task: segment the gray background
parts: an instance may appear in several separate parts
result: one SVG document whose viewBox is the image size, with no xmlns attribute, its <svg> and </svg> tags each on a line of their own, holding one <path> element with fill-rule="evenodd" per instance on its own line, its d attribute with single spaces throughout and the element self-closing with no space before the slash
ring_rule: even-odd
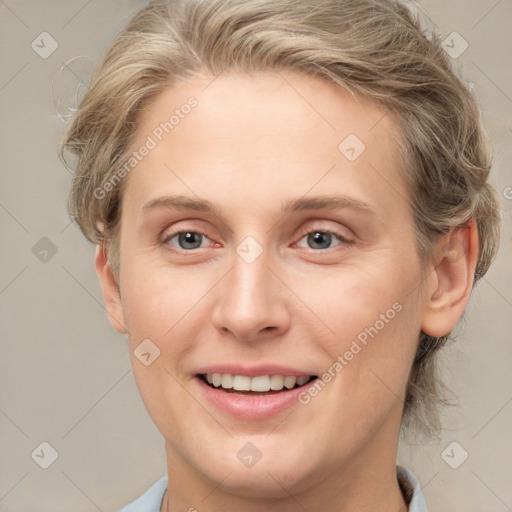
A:
<svg viewBox="0 0 512 512">
<path fill-rule="evenodd" d="M 114 511 L 139 495 L 166 472 L 164 442 L 146 413 L 135 386 L 125 339 L 111 328 L 104 309 L 100 287 L 93 268 L 94 249 L 65 215 L 65 200 L 71 176 L 58 160 L 56 148 L 64 126 L 66 107 L 72 107 L 79 76 L 88 77 L 88 68 L 142 2 L 131 0 L 0 0 L 0 59 L 1 152 L 0 224 L 2 232 L 0 283 L 1 338 L 0 377 L 0 511 Z M 500 193 L 504 224 L 500 253 L 494 265 L 474 292 L 464 320 L 457 329 L 459 340 L 444 351 L 443 366 L 447 381 L 460 400 L 460 408 L 445 412 L 443 441 L 425 446 L 400 445 L 398 462 L 411 468 L 421 481 L 430 512 L 499 512 L 512 510 L 512 346 L 510 342 L 512 308 L 511 237 L 512 187 L 512 0 L 468 1 L 423 0 L 417 6 L 430 17 L 432 25 L 447 37 L 455 30 L 470 46 L 456 59 L 466 80 L 472 83 L 480 99 L 483 120 L 493 144 L 495 159 L 492 181 Z M 48 442 L 59 455 L 46 470 L 39 465 L 50 462 L 50 449 L 41 443 Z M 49 56 L 52 42 L 40 33 L 48 32 L 59 47 Z M 469 457 L 460 465 L 465 451 Z"/>
</svg>

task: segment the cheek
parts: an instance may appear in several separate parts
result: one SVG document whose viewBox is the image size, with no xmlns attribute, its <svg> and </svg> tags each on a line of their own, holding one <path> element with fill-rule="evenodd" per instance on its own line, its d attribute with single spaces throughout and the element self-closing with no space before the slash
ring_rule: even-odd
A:
<svg viewBox="0 0 512 512">
<path fill-rule="evenodd" d="M 304 301 L 310 310 L 316 313 L 317 324 L 327 327 L 329 335 L 323 336 L 330 354 L 337 353 L 353 340 L 358 338 L 362 341 L 372 333 L 384 338 L 384 333 L 396 336 L 398 332 L 415 332 L 420 324 L 414 294 L 409 292 L 414 289 L 414 277 L 403 272 L 400 279 L 393 277 L 393 273 L 384 269 L 382 265 L 376 264 L 367 268 L 346 267 L 340 269 L 321 279 L 308 278 L 296 284 L 297 295 L 304 297 Z M 404 315 L 411 321 L 403 322 Z"/>
<path fill-rule="evenodd" d="M 159 340 L 163 343 L 165 339 L 173 336 L 173 331 L 183 330 L 183 321 L 190 325 L 190 318 L 197 314 L 196 308 L 211 286 L 195 273 L 192 266 L 186 267 L 180 270 L 174 270 L 160 261 L 156 262 L 146 261 L 142 258 L 127 259 L 125 266 L 125 283 L 123 299 L 129 319 L 130 332 Z"/>
<path fill-rule="evenodd" d="M 170 273 L 169 269 L 153 267 L 140 261 L 140 268 L 151 268 L 151 270 L 140 272 L 135 257 L 130 263 L 125 265 L 126 274 L 131 276 L 125 288 L 124 300 L 130 328 L 129 343 L 134 377 L 145 408 L 157 427 L 165 437 L 175 439 L 180 442 L 184 426 L 188 420 L 183 418 L 182 411 L 190 407 L 190 396 L 185 392 L 182 383 L 184 372 L 182 363 L 187 351 L 192 349 L 198 338 L 196 330 L 202 324 L 193 317 L 201 314 L 201 302 L 197 303 L 204 294 L 203 287 L 190 271 L 185 277 L 179 272 Z M 138 348 L 149 339 L 154 345 L 149 344 L 149 351 L 158 354 L 147 367 L 135 354 L 143 352 Z"/>
<path fill-rule="evenodd" d="M 309 315 L 309 336 L 322 346 L 324 371 L 333 374 L 331 390 L 334 409 L 339 409 L 341 418 L 343 411 L 359 409 L 360 417 L 373 418 L 385 415 L 388 410 L 404 392 L 415 351 L 421 326 L 421 311 L 418 294 L 411 292 L 418 282 L 413 267 L 403 270 L 400 280 L 390 271 L 385 271 L 384 266 L 375 264 L 372 271 L 354 267 L 341 269 L 329 279 L 317 280 L 314 287 L 311 279 L 304 281 L 298 295 L 308 298 L 308 306 L 317 316 Z M 321 336 L 315 336 L 319 331 L 318 325 L 328 326 Z"/>
</svg>

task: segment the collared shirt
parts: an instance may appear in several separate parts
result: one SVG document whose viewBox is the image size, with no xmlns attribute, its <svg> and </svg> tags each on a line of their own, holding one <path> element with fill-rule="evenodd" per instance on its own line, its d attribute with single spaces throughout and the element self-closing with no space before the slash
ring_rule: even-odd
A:
<svg viewBox="0 0 512 512">
<path fill-rule="evenodd" d="M 408 505 L 408 512 L 428 512 L 424 497 L 419 482 L 413 473 L 408 469 L 402 466 L 397 466 L 397 477 L 404 499 Z M 160 512 L 165 492 L 167 488 L 167 476 L 163 476 L 157 481 L 142 495 L 134 501 L 122 508 L 119 512 Z"/>
</svg>

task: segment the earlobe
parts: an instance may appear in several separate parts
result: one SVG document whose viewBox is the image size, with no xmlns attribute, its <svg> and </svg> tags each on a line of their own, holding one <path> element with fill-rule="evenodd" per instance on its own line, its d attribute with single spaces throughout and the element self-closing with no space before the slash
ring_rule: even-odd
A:
<svg viewBox="0 0 512 512">
<path fill-rule="evenodd" d="M 431 282 L 435 283 L 434 287 L 427 288 L 427 293 L 422 325 L 422 331 L 433 337 L 442 337 L 451 332 L 462 315 L 469 301 L 472 289 L 479 248 L 479 242 L 476 222 L 472 219 L 464 226 L 454 229 L 439 242 L 437 249 L 437 264 L 433 271 Z"/>
<path fill-rule="evenodd" d="M 124 316 L 119 289 L 113 277 L 112 271 L 108 260 L 106 248 L 103 243 L 99 243 L 96 248 L 95 265 L 96 272 L 99 278 L 106 307 L 110 323 L 115 330 L 122 334 L 127 334 Z"/>
</svg>

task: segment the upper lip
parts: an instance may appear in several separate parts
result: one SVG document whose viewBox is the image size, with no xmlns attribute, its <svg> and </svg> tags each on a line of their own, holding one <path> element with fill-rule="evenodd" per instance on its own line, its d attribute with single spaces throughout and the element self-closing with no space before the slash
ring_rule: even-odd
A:
<svg viewBox="0 0 512 512">
<path fill-rule="evenodd" d="M 220 364 L 218 365 L 211 365 L 202 367 L 197 370 L 197 374 L 212 374 L 216 373 L 223 374 L 240 375 L 254 377 L 267 375 L 296 376 L 314 376 L 315 372 L 306 371 L 294 368 L 273 364 L 263 364 L 252 366 L 246 366 L 239 364 Z"/>
</svg>

